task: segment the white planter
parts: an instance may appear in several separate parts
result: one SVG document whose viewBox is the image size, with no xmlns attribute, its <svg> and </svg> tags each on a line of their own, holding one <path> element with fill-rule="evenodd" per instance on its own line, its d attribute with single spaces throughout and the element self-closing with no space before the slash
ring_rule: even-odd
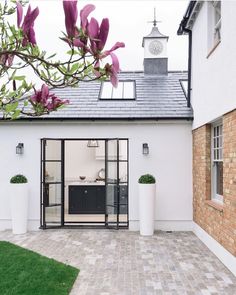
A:
<svg viewBox="0 0 236 295">
<path fill-rule="evenodd" d="M 155 205 L 156 186 L 155 182 L 154 184 L 139 184 L 139 216 L 140 230 L 140 234 L 144 236 L 149 236 L 153 235 L 154 231 L 154 225 Z"/>
<path fill-rule="evenodd" d="M 23 183 L 19 184 L 11 184 L 11 193 L 10 197 L 11 201 L 11 206 L 12 226 L 12 230 L 14 234 L 23 234 L 27 232 L 28 209 L 28 184 L 26 183 Z"/>
</svg>

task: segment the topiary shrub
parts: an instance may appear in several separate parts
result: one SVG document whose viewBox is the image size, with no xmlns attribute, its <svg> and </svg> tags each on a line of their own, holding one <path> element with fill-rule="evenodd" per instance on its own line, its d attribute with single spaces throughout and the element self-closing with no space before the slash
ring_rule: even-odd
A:
<svg viewBox="0 0 236 295">
<path fill-rule="evenodd" d="M 14 176 L 10 179 L 10 183 L 16 183 L 14 184 L 19 183 L 27 183 L 28 181 L 26 177 L 23 175 L 19 174 Z"/>
<path fill-rule="evenodd" d="M 138 183 L 143 184 L 151 184 L 156 183 L 156 181 L 155 177 L 150 174 L 147 174 L 143 175 L 139 178 Z"/>
</svg>

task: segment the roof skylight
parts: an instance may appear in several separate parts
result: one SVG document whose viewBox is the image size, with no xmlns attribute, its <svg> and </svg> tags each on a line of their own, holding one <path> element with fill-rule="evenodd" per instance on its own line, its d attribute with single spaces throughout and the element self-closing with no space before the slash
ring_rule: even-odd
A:
<svg viewBox="0 0 236 295">
<path fill-rule="evenodd" d="M 110 82 L 109 81 L 105 81 L 101 83 L 100 99 L 108 99 L 113 100 L 111 99 L 118 100 L 124 100 L 135 99 L 135 82 L 133 81 L 119 81 L 117 88 L 114 88 Z"/>
</svg>

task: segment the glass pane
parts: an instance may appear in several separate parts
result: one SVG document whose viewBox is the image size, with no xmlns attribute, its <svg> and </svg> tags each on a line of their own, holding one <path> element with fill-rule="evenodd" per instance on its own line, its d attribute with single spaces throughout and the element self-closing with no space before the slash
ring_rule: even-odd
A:
<svg viewBox="0 0 236 295">
<path fill-rule="evenodd" d="M 217 165 L 216 168 L 216 193 L 219 195 L 223 195 L 223 162 L 217 162 L 216 165 Z"/>
<path fill-rule="evenodd" d="M 119 222 L 122 227 L 122 223 L 127 223 L 128 221 L 128 206 L 126 205 L 120 205 L 119 218 Z"/>
<path fill-rule="evenodd" d="M 223 139 L 222 141 L 222 136 L 220 136 L 219 139 L 219 146 L 222 147 Z"/>
<path fill-rule="evenodd" d="M 223 158 L 222 149 L 223 148 L 219 149 L 219 159 L 222 160 Z"/>
<path fill-rule="evenodd" d="M 123 84 L 124 84 L 123 82 L 119 82 L 117 88 L 114 88 L 113 86 L 113 93 L 112 98 L 117 99 L 119 99 L 123 98 Z"/>
<path fill-rule="evenodd" d="M 45 165 L 45 182 L 61 182 L 61 162 L 46 162 Z"/>
<path fill-rule="evenodd" d="M 44 204 L 45 206 L 49 206 L 55 204 L 61 204 L 61 184 L 51 184 L 45 183 L 44 192 Z"/>
<path fill-rule="evenodd" d="M 117 217 L 116 208 L 114 212 L 114 209 L 114 208 L 111 208 L 111 210 L 113 210 L 112 214 L 111 211 L 107 217 L 108 226 L 109 225 L 111 225 L 116 226 L 117 224 Z"/>
<path fill-rule="evenodd" d="M 112 84 L 109 82 L 103 82 L 102 87 L 101 98 L 104 98 L 111 99 L 112 93 Z"/>
<path fill-rule="evenodd" d="M 119 140 L 119 159 L 122 160 L 127 160 L 128 158 L 128 141 L 126 140 Z"/>
<path fill-rule="evenodd" d="M 216 150 L 214 150 L 214 160 L 216 160 L 217 155 L 216 154 Z"/>
<path fill-rule="evenodd" d="M 50 225 L 51 222 L 53 226 L 54 225 L 56 224 L 54 223 L 59 223 L 60 225 L 61 219 L 61 206 L 55 206 L 53 207 L 46 207 L 45 210 L 45 221 L 47 225 Z"/>
<path fill-rule="evenodd" d="M 107 213 L 111 213 L 115 211 L 112 210 L 114 210 L 112 206 L 116 206 L 117 204 L 117 186 L 112 184 L 108 184 L 106 190 L 107 188 L 106 202 L 109 208 L 108 209 Z"/>
<path fill-rule="evenodd" d="M 126 162 L 119 162 L 119 179 L 120 183 L 125 182 L 125 184 L 128 180 L 128 170 L 127 172 L 128 168 L 127 170 L 128 166 L 128 163 Z"/>
<path fill-rule="evenodd" d="M 117 140 L 108 140 L 107 145 L 107 160 L 117 160 Z"/>
<path fill-rule="evenodd" d="M 120 185 L 120 205 L 127 205 L 128 203 L 128 186 L 126 185 Z"/>
<path fill-rule="evenodd" d="M 133 99 L 134 97 L 134 82 L 132 81 L 128 82 L 123 82 L 124 84 L 124 98 L 129 99 Z"/>
<path fill-rule="evenodd" d="M 45 154 L 46 152 L 45 159 L 48 160 L 61 160 L 61 141 L 55 140 L 46 140 L 45 149 Z"/>
<path fill-rule="evenodd" d="M 117 217 L 118 219 L 117 210 L 117 186 L 112 184 L 107 184 L 106 191 L 106 217 L 107 225 L 110 226 L 117 226 Z"/>
<path fill-rule="evenodd" d="M 113 184 L 117 183 L 117 162 L 115 161 L 111 162 L 108 162 L 107 165 L 107 182 L 110 183 L 115 183 Z"/>
</svg>

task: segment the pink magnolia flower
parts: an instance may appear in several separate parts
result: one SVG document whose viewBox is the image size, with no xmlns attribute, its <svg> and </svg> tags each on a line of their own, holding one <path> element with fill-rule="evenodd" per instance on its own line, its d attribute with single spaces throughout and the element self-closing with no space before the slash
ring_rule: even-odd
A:
<svg viewBox="0 0 236 295">
<path fill-rule="evenodd" d="M 84 33 L 86 32 L 88 24 L 88 19 L 87 19 L 89 15 L 95 8 L 95 6 L 91 4 L 86 4 L 88 5 L 85 5 L 83 9 L 80 11 L 81 27 Z"/>
<path fill-rule="evenodd" d="M 31 10 L 31 6 L 29 4 L 27 12 L 22 23 L 23 13 L 23 8 L 20 2 L 17 2 L 17 26 L 23 30 L 24 36 L 22 43 L 23 46 L 25 46 L 29 43 L 33 44 L 31 45 L 36 45 L 36 40 L 34 28 L 34 22 L 38 15 L 39 15 L 39 11 L 38 7 L 33 10 Z"/>
<path fill-rule="evenodd" d="M 91 20 L 89 24 L 88 25 L 88 36 L 90 40 L 91 46 L 90 50 L 93 55 L 99 55 L 102 50 L 103 50 L 104 46 L 105 46 L 109 31 L 109 21 L 107 18 L 103 19 L 100 26 L 95 18 L 91 18 Z"/>
<path fill-rule="evenodd" d="M 120 70 L 119 61 L 117 57 L 114 53 L 111 52 L 110 54 L 112 61 L 112 65 L 106 64 L 105 66 L 106 72 L 110 78 L 113 86 L 116 87 L 118 86 L 118 74 Z"/>
<path fill-rule="evenodd" d="M 43 84 L 41 88 L 41 90 L 35 90 L 35 94 L 30 97 L 30 100 L 33 105 L 33 106 L 37 107 L 38 106 L 42 107 L 44 110 L 49 111 L 53 111 L 57 109 L 57 108 L 61 106 L 69 103 L 69 100 L 63 100 L 59 98 L 54 94 L 49 92 L 49 89 L 47 85 Z"/>
<path fill-rule="evenodd" d="M 89 5 L 85 5 L 84 8 L 80 11 L 81 29 L 80 31 L 73 42 L 73 45 L 82 49 L 83 49 L 84 53 L 90 52 L 89 51 L 89 49 L 87 45 L 88 41 L 88 24 L 89 26 L 88 18 L 89 14 L 95 9 L 95 6 L 91 4 L 87 4 Z"/>
<path fill-rule="evenodd" d="M 4 54 L 0 56 L 0 64 L 8 67 L 11 67 L 13 63 L 14 55 L 8 54 Z"/>
<path fill-rule="evenodd" d="M 109 50 L 105 51 L 102 53 L 101 52 L 100 58 L 104 58 L 109 55 L 111 55 L 111 53 L 119 48 L 124 48 L 125 46 L 126 45 L 122 42 L 116 42 L 114 46 L 111 46 L 113 47 Z"/>
<path fill-rule="evenodd" d="M 75 1 L 63 1 L 63 5 L 65 17 L 65 23 L 67 34 L 69 38 L 74 38 L 78 32 L 76 25 L 78 15 L 77 4 L 77 0 Z"/>
</svg>

